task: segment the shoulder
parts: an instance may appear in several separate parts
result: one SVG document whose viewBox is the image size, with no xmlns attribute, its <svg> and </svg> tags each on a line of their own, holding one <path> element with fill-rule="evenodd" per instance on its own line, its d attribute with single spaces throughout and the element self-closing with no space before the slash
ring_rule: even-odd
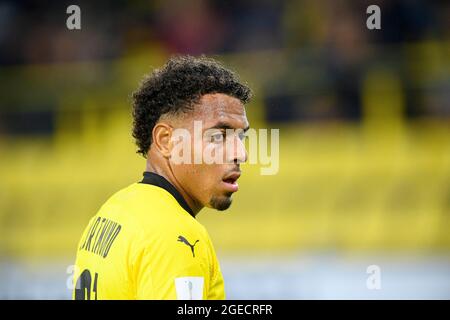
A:
<svg viewBox="0 0 450 320">
<path fill-rule="evenodd" d="M 117 192 L 108 199 L 99 211 L 107 212 L 108 215 L 113 215 L 128 222 L 134 222 L 144 227 L 150 227 L 163 222 L 170 217 L 179 213 L 182 209 L 170 193 L 159 187 L 151 185 L 138 183 L 135 183 Z"/>
<path fill-rule="evenodd" d="M 199 222 L 180 206 L 176 199 L 166 190 L 157 186 L 139 183 L 135 183 L 115 193 L 115 194 L 108 199 L 99 211 L 99 216 L 106 215 L 112 219 L 120 221 L 124 229 L 128 229 L 133 235 L 133 239 L 137 240 L 137 238 L 147 243 L 164 239 L 173 239 L 177 240 L 179 235 L 182 236 L 200 239 L 204 242 L 208 242 L 208 238 L 206 230 Z"/>
<path fill-rule="evenodd" d="M 153 208 L 159 208 L 162 206 L 166 206 L 173 202 L 169 193 L 163 189 L 157 186 L 139 183 L 134 183 L 117 192 L 108 199 L 105 204 L 107 206 L 117 206 L 122 208 L 126 208 L 133 211 L 146 210 Z"/>
</svg>

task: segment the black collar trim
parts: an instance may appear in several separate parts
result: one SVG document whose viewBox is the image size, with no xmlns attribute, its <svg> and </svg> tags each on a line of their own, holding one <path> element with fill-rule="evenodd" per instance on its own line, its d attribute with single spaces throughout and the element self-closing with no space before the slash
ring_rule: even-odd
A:
<svg viewBox="0 0 450 320">
<path fill-rule="evenodd" d="M 187 211 L 191 216 L 195 218 L 195 216 L 191 209 L 183 197 L 177 189 L 167 180 L 163 177 L 155 173 L 147 171 L 143 173 L 143 180 L 139 183 L 154 185 L 164 189 L 170 193 L 177 201 L 181 207 Z"/>
</svg>

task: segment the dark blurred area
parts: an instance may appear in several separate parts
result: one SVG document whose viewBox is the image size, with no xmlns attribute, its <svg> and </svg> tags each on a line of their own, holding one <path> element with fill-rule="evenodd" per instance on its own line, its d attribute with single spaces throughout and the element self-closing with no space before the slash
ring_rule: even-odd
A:
<svg viewBox="0 0 450 320">
<path fill-rule="evenodd" d="M 83 61 L 109 61 L 120 58 L 146 43 L 158 43 L 167 53 L 200 54 L 227 54 L 260 51 L 274 51 L 281 54 L 281 65 L 274 65 L 270 81 L 262 84 L 266 120 L 279 122 L 328 120 L 333 119 L 360 120 L 362 116 L 362 100 L 364 80 L 368 73 L 382 64 L 396 76 L 406 101 L 403 112 L 406 117 L 450 117 L 450 83 L 448 65 L 443 66 L 435 59 L 449 61 L 450 7 L 448 1 L 413 1 L 399 0 L 370 2 L 380 6 L 382 13 L 382 30 L 368 30 L 365 26 L 367 1 L 204 1 L 174 1 L 82 1 L 77 3 L 82 9 L 82 30 L 69 31 L 65 28 L 66 8 L 72 2 L 4 1 L 0 2 L 0 65 L 4 67 L 25 65 L 73 63 Z M 15 92 L 3 86 L 1 104 L 2 132 L 10 134 L 25 133 L 50 133 L 54 130 L 52 111 L 58 106 L 48 100 L 42 110 L 28 115 L 21 112 L 23 102 L 9 102 L 7 97 Z M 22 88 L 21 95 L 27 94 L 26 88 Z M 23 125 L 32 121 L 34 126 Z"/>
</svg>

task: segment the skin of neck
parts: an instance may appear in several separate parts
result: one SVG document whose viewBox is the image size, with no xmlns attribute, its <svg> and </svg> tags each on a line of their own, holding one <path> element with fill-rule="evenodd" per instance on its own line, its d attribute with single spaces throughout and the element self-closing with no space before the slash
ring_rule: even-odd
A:
<svg viewBox="0 0 450 320">
<path fill-rule="evenodd" d="M 147 154 L 146 171 L 154 173 L 159 175 L 163 177 L 171 183 L 180 193 L 191 209 L 195 217 L 198 213 L 204 206 L 200 203 L 194 199 L 184 190 L 182 186 L 176 178 L 172 169 L 170 163 L 169 159 L 165 157 L 151 146 Z"/>
</svg>

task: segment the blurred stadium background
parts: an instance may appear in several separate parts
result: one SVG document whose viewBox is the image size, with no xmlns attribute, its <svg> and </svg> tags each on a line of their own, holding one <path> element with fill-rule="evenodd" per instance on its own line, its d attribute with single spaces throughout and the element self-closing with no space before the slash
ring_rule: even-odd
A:
<svg viewBox="0 0 450 320">
<path fill-rule="evenodd" d="M 277 176 L 260 176 L 258 165 L 246 165 L 232 209 L 223 214 L 205 209 L 197 219 L 208 228 L 221 262 L 229 298 L 271 299 L 362 298 L 427 298 L 450 299 L 450 3 L 446 1 L 334 1 L 314 0 L 292 1 L 201 1 L 158 1 L 68 1 L 0 1 L 0 299 L 67 299 L 71 294 L 66 285 L 79 238 L 89 218 L 112 193 L 140 179 L 145 161 L 136 154 L 131 134 L 130 95 L 143 75 L 175 53 L 210 54 L 235 69 L 255 89 L 255 99 L 248 107 L 248 117 L 255 128 L 280 128 L 280 167 Z M 71 4 L 80 5 L 82 30 L 69 31 L 66 27 L 66 7 Z M 367 5 L 376 3 L 381 9 L 381 30 L 366 29 Z M 368 265 L 378 265 L 381 272 L 381 290 L 369 290 L 366 285 Z"/>
</svg>

